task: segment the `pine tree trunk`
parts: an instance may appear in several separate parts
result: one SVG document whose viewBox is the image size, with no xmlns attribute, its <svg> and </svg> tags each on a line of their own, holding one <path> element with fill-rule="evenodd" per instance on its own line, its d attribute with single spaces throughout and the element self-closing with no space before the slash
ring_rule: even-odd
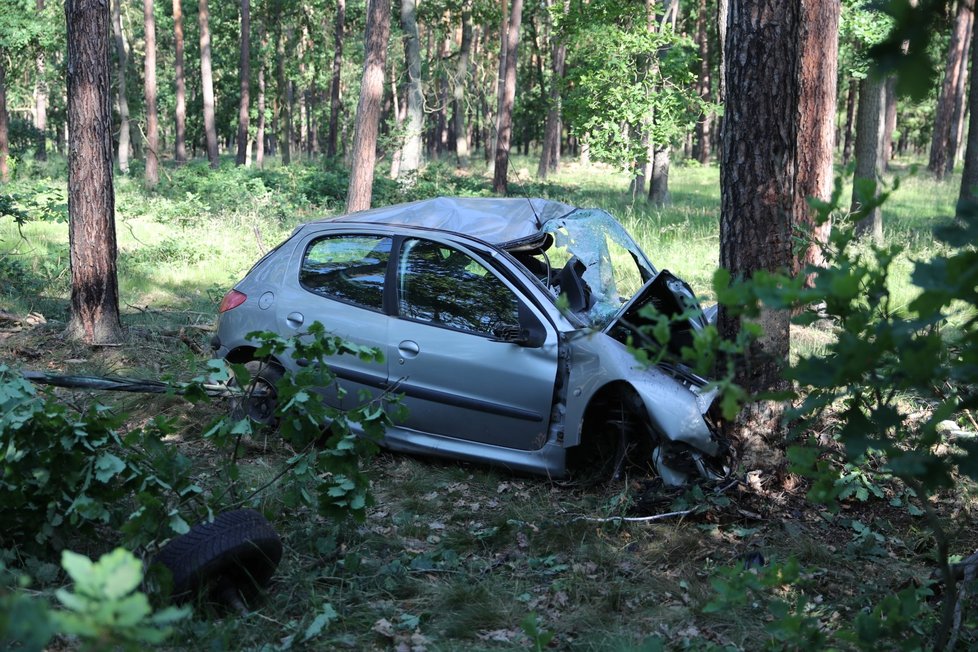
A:
<svg viewBox="0 0 978 652">
<path fill-rule="evenodd" d="M 849 78 L 849 83 L 846 104 L 846 118 L 842 156 L 842 165 L 847 167 L 852 158 L 854 139 L 855 118 L 856 112 L 858 89 L 858 84 L 854 78 Z"/>
<path fill-rule="evenodd" d="M 283 165 L 291 164 L 292 130 L 292 107 L 291 82 L 286 79 L 284 63 L 287 37 L 283 33 L 281 22 L 281 7 L 277 4 L 277 43 L 276 47 L 277 61 L 276 75 L 278 104 L 280 108 L 276 127 L 280 135 L 279 140 L 280 154 Z"/>
<path fill-rule="evenodd" d="M 265 148 L 265 133 L 266 119 L 265 115 L 266 105 L 266 83 L 265 79 L 266 63 L 267 36 L 264 21 L 259 21 L 259 28 L 261 51 L 261 57 L 257 80 L 257 96 L 256 101 L 257 105 L 256 144 L 255 162 L 258 169 L 263 167 Z"/>
<path fill-rule="evenodd" d="M 793 212 L 796 227 L 808 233 L 811 241 L 793 262 L 792 271 L 797 274 L 807 265 L 819 266 L 824 263 L 823 247 L 827 244 L 832 223 L 816 224 L 817 212 L 808 205 L 807 197 L 814 197 L 826 202 L 830 200 L 834 182 L 833 169 L 837 84 L 838 50 L 838 30 L 840 15 L 840 4 L 831 0 L 802 0 L 802 31 L 799 76 L 799 106 L 796 153 L 797 163 Z"/>
<path fill-rule="evenodd" d="M 540 179 L 546 179 L 549 173 L 556 170 L 559 160 L 562 109 L 560 89 L 566 62 L 566 45 L 561 35 L 552 36 L 552 72 L 551 83 L 548 95 L 548 109 L 544 132 L 540 162 L 538 166 L 537 175 Z M 569 10 L 569 3 L 564 1 L 564 14 Z M 548 11 L 546 19 L 550 20 L 550 15 Z"/>
<path fill-rule="evenodd" d="M 37 131 L 34 156 L 35 160 L 42 161 L 47 160 L 46 150 L 47 109 L 48 91 L 46 80 L 46 65 L 44 49 L 38 44 L 35 59 L 35 71 L 37 76 L 34 93 L 35 104 L 34 125 Z M 36 0 L 35 7 L 39 18 L 44 14 L 44 0 Z"/>
<path fill-rule="evenodd" d="M 69 138 L 68 157 L 68 194 L 71 285 L 71 317 L 65 333 L 70 337 L 91 344 L 117 343 L 122 335 L 119 315 L 116 264 L 117 247 L 115 234 L 111 124 L 109 48 L 108 37 L 110 16 L 107 3 L 99 0 L 65 0 L 68 51 L 67 62 L 67 81 Z"/>
<path fill-rule="evenodd" d="M 420 169 L 421 161 L 423 126 L 423 95 L 421 75 L 421 63 L 419 34 L 417 22 L 417 7 L 416 0 L 401 0 L 400 17 L 403 36 L 407 77 L 406 123 L 398 170 L 398 175 L 410 175 Z"/>
<path fill-rule="evenodd" d="M 495 157 L 498 143 L 500 128 L 500 122 L 505 92 L 504 93 L 507 65 L 506 58 L 508 46 L 509 18 L 509 5 L 508 0 L 499 0 L 501 8 L 500 33 L 500 47 L 499 51 L 495 114 L 492 118 L 491 127 L 487 141 L 488 145 L 486 155 L 488 166 L 488 173 L 495 175 Z"/>
<path fill-rule="evenodd" d="M 204 125 L 208 159 L 211 167 L 215 169 L 219 166 L 218 151 L 215 117 L 215 102 L 213 82 L 212 64 L 211 41 L 209 26 L 209 16 L 207 0 L 199 0 L 199 11 L 198 18 L 200 30 L 200 61 L 203 103 Z"/>
<path fill-rule="evenodd" d="M 792 222 L 800 89 L 798 77 L 801 9 L 799 1 L 770 0 L 730 0 L 726 39 L 725 74 L 726 101 L 721 156 L 720 264 L 736 278 L 751 278 L 757 271 L 788 271 L 792 262 Z M 785 386 L 781 371 L 787 362 L 789 347 L 789 316 L 786 311 L 764 310 L 757 321 L 765 334 L 753 343 L 737 366 L 735 381 L 752 394 Z M 775 402 L 758 402 L 748 405 L 731 430 L 743 443 L 746 468 L 778 471 L 783 463 L 783 405 Z M 719 325 L 722 336 L 733 339 L 741 328 L 740 321 L 721 308 Z"/>
<path fill-rule="evenodd" d="M 239 63 L 239 102 L 236 165 L 244 165 L 248 159 L 249 120 L 250 102 L 250 0 L 240 0 L 240 40 Z"/>
<path fill-rule="evenodd" d="M 471 4 L 467 1 L 462 10 L 461 21 L 461 35 L 454 90 L 453 129 L 455 140 L 455 149 L 458 168 L 465 169 L 469 168 L 469 144 L 466 117 L 465 95 L 469 74 L 469 59 L 472 45 L 473 35 Z"/>
<path fill-rule="evenodd" d="M 711 98 L 711 81 L 712 67 L 710 63 L 710 54 L 707 24 L 707 0 L 700 0 L 700 4 L 697 19 L 697 38 L 699 46 L 700 68 L 698 82 L 698 94 L 705 102 L 709 102 Z M 711 129 L 712 116 L 703 114 L 697 124 L 696 129 L 696 143 L 693 149 L 697 160 L 704 165 L 708 163 L 712 154 Z"/>
<path fill-rule="evenodd" d="M 946 171 L 950 137 L 954 115 L 955 95 L 960 90 L 959 81 L 962 67 L 960 62 L 965 56 L 966 43 L 968 39 L 967 31 L 971 21 L 973 11 L 970 0 L 959 0 L 946 61 L 945 72 L 938 100 L 935 117 L 928 168 L 938 179 L 942 179 Z"/>
<path fill-rule="evenodd" d="M 656 147 L 653 153 L 649 188 L 648 201 L 656 206 L 663 206 L 668 205 L 671 201 L 668 185 L 670 161 L 670 148 L 667 146 L 663 147 Z"/>
<path fill-rule="evenodd" d="M 390 0 L 368 0 L 365 35 L 365 59 L 356 118 L 351 171 L 346 210 L 352 212 L 369 209 L 371 204 L 378 130 L 383 96 L 387 46 L 390 29 Z"/>
<path fill-rule="evenodd" d="M 885 105 L 885 84 L 883 80 L 877 79 L 871 75 L 860 81 L 859 96 L 856 120 L 855 156 L 856 160 L 855 180 L 871 180 L 878 183 L 881 179 L 882 167 L 882 148 Z M 864 211 L 855 228 L 857 235 L 871 237 L 874 242 L 881 244 L 883 235 L 881 209 L 877 207 L 867 212 Z M 851 207 L 853 214 L 861 210 L 863 205 L 871 198 L 859 196 L 858 187 L 854 187 Z"/>
<path fill-rule="evenodd" d="M 184 45 L 183 18 L 181 0 L 172 0 L 175 43 L 175 53 L 174 68 L 176 96 L 175 101 L 175 127 L 174 150 L 175 162 L 179 165 L 185 163 L 187 159 L 186 142 L 186 82 L 184 68 Z"/>
<path fill-rule="evenodd" d="M 508 172 L 513 120 L 513 113 L 517 75 L 517 62 L 523 0 L 512 0 L 512 4 L 507 32 L 505 56 L 506 61 L 502 100 L 500 106 L 498 138 L 495 150 L 495 159 L 493 181 L 493 189 L 495 193 L 505 195 L 508 190 Z"/>
<path fill-rule="evenodd" d="M 968 132 L 957 212 L 959 217 L 972 217 L 978 208 L 978 83 L 974 83 L 978 76 L 978 33 L 978 29 L 972 29 L 971 56 L 972 80 L 968 95 Z"/>
<path fill-rule="evenodd" d="M 881 158 L 883 162 L 883 169 L 886 170 L 890 169 L 890 163 L 893 157 L 894 148 L 893 137 L 896 129 L 897 117 L 897 80 L 895 75 L 891 75 L 886 78 L 884 93 L 885 100 L 882 151 Z"/>
<path fill-rule="evenodd" d="M 118 162 L 122 174 L 129 174 L 129 160 L 131 139 L 129 119 L 129 110 L 126 89 L 126 84 L 128 61 L 128 56 L 126 44 L 121 25 L 121 11 L 120 4 L 123 0 L 112 0 L 112 14 L 113 30 L 117 52 L 118 70 L 118 100 L 120 119 L 118 146 Z"/>
<path fill-rule="evenodd" d="M 155 19 L 153 11 L 153 0 L 143 0 L 145 53 L 144 64 L 144 89 L 146 105 L 146 162 L 144 178 L 145 184 L 149 187 L 155 187 L 159 180 L 159 135 L 157 103 L 156 58 Z"/>
<path fill-rule="evenodd" d="M 337 142 L 340 105 L 340 90 L 342 59 L 343 39 L 345 20 L 345 0 L 337 0 L 336 13 L 334 27 L 334 52 L 330 90 L 330 113 L 326 155 L 329 159 L 337 156 Z"/>
<path fill-rule="evenodd" d="M 958 76 L 958 86 L 955 93 L 955 100 L 948 142 L 948 152 L 945 169 L 945 175 L 950 175 L 960 154 L 968 89 L 970 52 L 972 37 L 972 32 L 974 28 L 974 10 L 968 13 L 968 24 L 966 28 L 967 35 L 965 41 L 963 55 L 960 61 Z"/>
<path fill-rule="evenodd" d="M 9 169 L 8 165 L 9 151 L 9 118 L 7 109 L 6 94 L 6 71 L 5 66 L 6 62 L 4 57 L 0 56 L 0 183 L 5 183 L 9 181 Z"/>
</svg>

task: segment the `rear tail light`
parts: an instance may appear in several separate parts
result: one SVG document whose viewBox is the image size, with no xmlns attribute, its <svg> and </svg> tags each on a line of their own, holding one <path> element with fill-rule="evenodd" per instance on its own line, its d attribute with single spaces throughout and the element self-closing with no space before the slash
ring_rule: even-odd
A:
<svg viewBox="0 0 978 652">
<path fill-rule="evenodd" d="M 223 313 L 239 306 L 246 301 L 247 297 L 245 294 L 236 290 L 231 289 L 224 297 L 219 307 L 219 313 Z"/>
</svg>

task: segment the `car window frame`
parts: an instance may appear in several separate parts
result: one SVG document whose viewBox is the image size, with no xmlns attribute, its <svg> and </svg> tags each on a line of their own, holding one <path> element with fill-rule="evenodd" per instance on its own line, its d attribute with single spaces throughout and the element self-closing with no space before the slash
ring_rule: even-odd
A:
<svg viewBox="0 0 978 652">
<path fill-rule="evenodd" d="M 390 316 L 389 293 L 392 274 L 391 269 L 397 242 L 397 236 L 389 232 L 363 230 L 351 231 L 334 231 L 328 230 L 314 232 L 309 235 L 297 250 L 297 263 L 295 267 L 294 278 L 297 285 L 302 291 L 318 298 L 334 302 L 375 313 Z M 379 308 L 358 303 L 338 296 L 323 294 L 312 289 L 302 282 L 301 276 L 304 262 L 310 249 L 320 240 L 345 238 L 352 237 L 375 238 L 379 241 L 386 239 L 391 241 L 391 251 L 385 264 L 383 287 L 381 295 L 381 303 Z"/>
</svg>

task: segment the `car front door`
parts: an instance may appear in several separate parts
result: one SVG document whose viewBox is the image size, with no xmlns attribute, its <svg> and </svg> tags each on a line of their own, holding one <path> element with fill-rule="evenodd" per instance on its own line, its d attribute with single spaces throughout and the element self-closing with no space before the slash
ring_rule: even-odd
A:
<svg viewBox="0 0 978 652">
<path fill-rule="evenodd" d="M 557 331 L 507 282 L 475 258 L 455 247 L 425 239 L 409 238 L 402 241 L 397 261 L 396 294 L 397 319 L 392 322 L 388 353 L 390 381 L 402 395 L 408 412 L 406 427 L 427 433 L 524 450 L 538 450 L 547 439 L 557 366 Z M 520 311 L 525 319 L 534 319 L 547 334 L 543 345 L 532 347 L 498 340 L 493 336 L 509 327 L 521 326 Z"/>
<path fill-rule="evenodd" d="M 384 311 L 385 278 L 392 245 L 391 237 L 371 234 L 321 234 L 307 237 L 296 250 L 298 273 L 283 283 L 284 294 L 277 303 L 280 332 L 288 334 L 302 333 L 312 322 L 321 322 L 328 332 L 355 344 L 374 347 L 384 353 L 387 345 L 390 318 Z M 327 363 L 337 377 L 337 386 L 324 388 L 323 394 L 329 404 L 348 410 L 360 404 L 362 389 L 376 396 L 387 387 L 387 361 L 360 360 L 357 356 L 347 354 L 333 357 Z"/>
</svg>

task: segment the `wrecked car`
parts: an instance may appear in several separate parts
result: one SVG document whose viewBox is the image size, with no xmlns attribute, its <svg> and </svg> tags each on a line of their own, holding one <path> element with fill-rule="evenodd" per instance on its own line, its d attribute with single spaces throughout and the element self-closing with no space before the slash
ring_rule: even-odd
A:
<svg viewBox="0 0 978 652">
<path fill-rule="evenodd" d="M 299 226 L 286 241 L 263 257 L 223 299 L 214 346 L 219 356 L 235 363 L 251 363 L 256 345 L 246 334 L 263 329 L 291 338 L 316 320 L 344 339 L 384 351 L 382 363 L 340 355 L 329 362 L 343 391 L 323 391 L 326 401 L 355 401 L 361 389 L 378 393 L 395 388 L 407 410 L 406 419 L 387 429 L 383 445 L 390 450 L 480 462 L 559 479 L 569 477 L 617 477 L 633 466 L 652 471 L 672 486 L 694 477 L 722 477 L 726 448 L 711 420 L 712 393 L 704 380 L 676 361 L 650 366 L 639 363 L 627 346 L 646 305 L 673 317 L 671 346 L 679 346 L 708 322 L 688 285 L 667 271 L 658 271 L 621 225 L 608 212 L 539 199 L 443 197 L 319 220 Z M 275 379 L 298 368 L 292 359 L 279 359 L 260 372 L 266 392 L 246 407 L 252 420 L 272 421 Z"/>
</svg>

